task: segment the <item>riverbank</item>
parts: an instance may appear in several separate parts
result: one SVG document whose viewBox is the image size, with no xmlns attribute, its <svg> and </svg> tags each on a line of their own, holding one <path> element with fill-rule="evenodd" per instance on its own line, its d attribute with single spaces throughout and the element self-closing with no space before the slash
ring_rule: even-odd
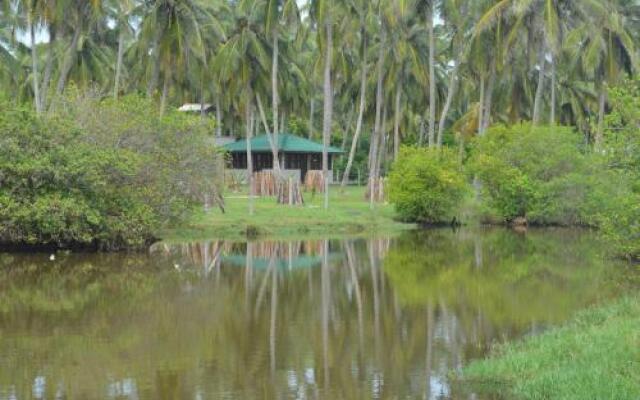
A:
<svg viewBox="0 0 640 400">
<path fill-rule="evenodd" d="M 521 342 L 499 345 L 488 359 L 473 362 L 463 369 L 463 379 L 482 390 L 509 394 L 517 399 L 600 399 L 635 400 L 640 398 L 640 296 L 626 297 L 604 306 L 595 307 L 581 312 L 570 322 L 562 327 L 553 329 L 538 336 L 528 338 Z"/>
<path fill-rule="evenodd" d="M 182 226 L 161 231 L 158 236 L 167 241 L 192 240 L 202 238 L 232 240 L 241 240 L 251 237 L 271 238 L 276 239 L 325 237 L 355 236 L 364 236 L 376 234 L 398 232 L 414 228 L 415 225 L 402 223 L 395 220 L 396 214 L 392 205 L 387 203 L 376 204 L 372 211 L 365 197 L 365 187 L 348 187 L 342 190 L 338 187 L 330 187 L 330 206 L 328 210 L 323 209 L 323 193 L 304 193 L 305 204 L 301 206 L 288 206 L 278 205 L 273 197 L 254 199 L 255 212 L 253 216 L 248 215 L 248 198 L 245 192 L 227 193 L 225 197 L 225 214 L 218 209 L 211 209 L 209 213 L 199 210 Z"/>
</svg>

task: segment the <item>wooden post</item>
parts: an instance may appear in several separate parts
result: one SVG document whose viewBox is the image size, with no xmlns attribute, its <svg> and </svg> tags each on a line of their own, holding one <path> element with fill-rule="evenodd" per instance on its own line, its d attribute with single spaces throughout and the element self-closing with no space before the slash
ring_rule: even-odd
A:
<svg viewBox="0 0 640 400">
<path fill-rule="evenodd" d="M 288 195 L 289 205 L 293 205 L 294 204 L 293 199 L 293 189 L 292 180 L 291 176 L 289 176 L 288 181 Z"/>
</svg>

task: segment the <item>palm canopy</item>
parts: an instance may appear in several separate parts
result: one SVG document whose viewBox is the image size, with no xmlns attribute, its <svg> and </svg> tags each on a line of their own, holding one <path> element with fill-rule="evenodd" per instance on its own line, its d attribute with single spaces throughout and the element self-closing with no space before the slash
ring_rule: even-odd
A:
<svg viewBox="0 0 640 400">
<path fill-rule="evenodd" d="M 606 88 L 637 71 L 640 34 L 640 6 L 636 0 L 315 0 L 301 2 L 290 0 L 12 0 L 0 2 L 0 84 L 4 92 L 15 93 L 15 99 L 48 106 L 71 83 L 82 88 L 90 87 L 103 93 L 145 91 L 151 96 L 161 91 L 161 105 L 176 105 L 183 101 L 217 103 L 218 115 L 233 133 L 245 119 L 244 110 L 248 90 L 263 100 L 267 124 L 276 127 L 289 121 L 309 121 L 310 131 L 321 113 L 312 112 L 322 96 L 327 66 L 330 75 L 334 117 L 331 123 L 345 145 L 360 119 L 365 142 L 369 144 L 376 118 L 377 64 L 382 68 L 381 110 L 400 109 L 397 120 L 402 141 L 414 141 L 426 124 L 430 131 L 437 115 L 444 133 L 455 131 L 456 121 L 474 114 L 483 127 L 495 122 L 517 122 L 550 113 L 551 120 L 574 125 L 586 132 L 593 129 L 592 121 L 606 109 Z M 43 41 L 34 47 L 28 44 L 30 26 Z M 329 26 L 331 30 L 331 59 L 325 64 Z"/>
</svg>

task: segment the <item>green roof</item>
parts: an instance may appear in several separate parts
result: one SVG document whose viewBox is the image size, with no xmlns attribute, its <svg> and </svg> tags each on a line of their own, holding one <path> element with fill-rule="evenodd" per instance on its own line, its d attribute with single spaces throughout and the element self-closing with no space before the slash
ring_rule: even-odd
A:
<svg viewBox="0 0 640 400">
<path fill-rule="evenodd" d="M 284 152 L 311 153 L 323 153 L 323 144 L 316 142 L 294 135 L 282 133 L 278 135 L 278 150 Z M 260 135 L 251 139 L 251 148 L 252 152 L 271 152 L 271 147 L 267 135 Z M 247 141 L 245 139 L 224 145 L 223 148 L 230 152 L 246 152 Z M 342 150 L 329 146 L 328 153 L 342 153 Z"/>
</svg>

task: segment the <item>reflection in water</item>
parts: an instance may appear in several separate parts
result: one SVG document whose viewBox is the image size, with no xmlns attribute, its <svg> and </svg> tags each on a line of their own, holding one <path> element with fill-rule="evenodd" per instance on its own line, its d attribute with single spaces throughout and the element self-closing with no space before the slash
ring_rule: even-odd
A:
<svg viewBox="0 0 640 400">
<path fill-rule="evenodd" d="M 578 309 L 621 292 L 628 270 L 602 261 L 598 244 L 590 234 L 565 230 L 532 231 L 524 236 L 501 230 L 452 232 L 443 230 L 406 234 L 400 237 L 365 240 L 226 243 L 216 241 L 175 245 L 157 244 L 145 255 L 62 254 L 50 262 L 47 255 L 0 255 L 0 399 L 48 398 L 177 399 L 239 398 L 360 399 L 378 398 L 453 399 L 486 399 L 451 382 L 447 376 L 470 359 L 483 356 L 493 343 L 538 332 L 549 325 L 560 323 Z"/>
</svg>

